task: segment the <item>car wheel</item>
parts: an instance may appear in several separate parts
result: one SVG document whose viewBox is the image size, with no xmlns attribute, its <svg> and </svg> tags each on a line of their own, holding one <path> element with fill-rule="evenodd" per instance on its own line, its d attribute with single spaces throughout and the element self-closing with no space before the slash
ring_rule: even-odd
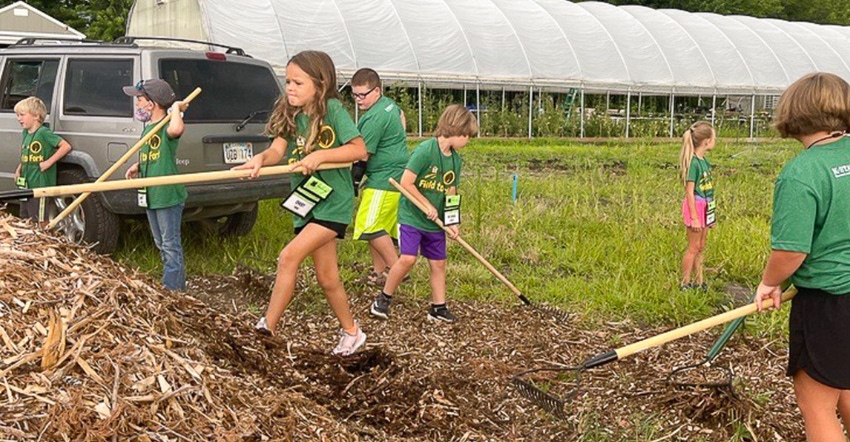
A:
<svg viewBox="0 0 850 442">
<path fill-rule="evenodd" d="M 120 221 L 117 215 L 110 212 L 105 208 L 97 194 L 92 194 L 57 224 L 57 229 L 72 242 L 93 244 L 92 249 L 99 253 L 106 254 L 114 252 L 117 247 L 120 228 Z M 59 185 L 79 184 L 89 182 L 88 176 L 81 169 L 71 168 L 58 171 L 57 181 Z M 78 195 L 70 195 L 53 198 L 58 210 L 57 215 L 63 211 L 75 200 Z"/>
<path fill-rule="evenodd" d="M 221 226 L 219 233 L 223 236 L 244 236 L 251 232 L 255 224 L 258 217 L 258 212 L 259 204 L 256 204 L 251 210 L 243 212 L 238 212 L 228 216 Z"/>
</svg>

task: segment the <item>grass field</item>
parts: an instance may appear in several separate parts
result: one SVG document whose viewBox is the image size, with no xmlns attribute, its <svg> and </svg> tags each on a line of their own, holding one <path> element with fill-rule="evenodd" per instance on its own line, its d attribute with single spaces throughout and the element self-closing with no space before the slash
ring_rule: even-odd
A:
<svg viewBox="0 0 850 442">
<path fill-rule="evenodd" d="M 687 240 L 679 211 L 683 191 L 677 175 L 679 143 L 642 140 L 587 143 L 541 139 L 504 139 L 500 140 L 474 140 L 463 150 L 464 162 L 460 192 L 463 196 L 463 223 L 460 234 L 533 301 L 548 303 L 576 313 L 587 323 L 628 319 L 644 323 L 680 325 L 708 316 L 731 306 L 729 287 L 755 287 L 768 253 L 769 223 L 774 178 L 783 166 L 800 148 L 788 140 L 746 145 L 721 139 L 708 156 L 714 168 L 719 222 L 709 235 L 706 253 L 706 278 L 710 285 L 708 293 L 678 291 L 680 259 Z M 220 240 L 188 225 L 184 226 L 185 255 L 188 275 L 230 273 L 238 262 L 272 273 L 279 250 L 292 236 L 292 217 L 278 207 L 278 201 L 264 201 L 257 224 L 251 234 L 243 238 Z M 506 303 L 516 302 L 514 295 L 459 245 L 449 244 L 448 298 Z M 162 268 L 146 225 L 134 222 L 126 224 L 117 258 L 128 265 L 158 274 Z M 360 277 L 370 258 L 365 243 L 346 240 L 338 243 L 343 282 Z M 427 265 L 419 263 L 410 282 L 400 288 L 405 296 L 428 297 Z M 778 335 L 784 328 L 784 315 L 762 315 L 749 330 Z M 325 309 L 319 287 L 312 287 L 308 296 Z M 518 176 L 518 199 L 512 202 L 512 175 Z"/>
</svg>

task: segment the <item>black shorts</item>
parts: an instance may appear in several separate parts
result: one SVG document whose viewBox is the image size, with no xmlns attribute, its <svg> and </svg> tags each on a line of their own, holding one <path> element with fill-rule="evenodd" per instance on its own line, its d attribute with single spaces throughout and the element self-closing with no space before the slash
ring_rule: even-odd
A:
<svg viewBox="0 0 850 442">
<path fill-rule="evenodd" d="M 320 220 L 313 218 L 308 221 L 307 224 L 313 223 L 334 231 L 337 235 L 337 239 L 344 239 L 345 237 L 346 230 L 348 226 L 345 224 L 328 221 Z M 293 232 L 297 235 L 303 230 L 304 226 L 300 227 L 296 227 Z"/>
<path fill-rule="evenodd" d="M 792 301 L 789 325 L 789 362 L 787 375 L 791 376 L 801 369 L 816 381 L 833 388 L 842 389 L 850 389 L 850 294 L 833 295 L 821 290 L 798 287 L 798 293 Z"/>
</svg>

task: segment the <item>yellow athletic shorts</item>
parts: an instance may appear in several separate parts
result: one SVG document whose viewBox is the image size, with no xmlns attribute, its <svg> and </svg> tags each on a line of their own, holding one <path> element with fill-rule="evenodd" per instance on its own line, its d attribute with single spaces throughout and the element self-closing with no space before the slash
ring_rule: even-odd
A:
<svg viewBox="0 0 850 442">
<path fill-rule="evenodd" d="M 362 191 L 361 202 L 355 219 L 354 240 L 370 240 L 385 235 L 389 235 L 393 238 L 398 238 L 398 210 L 400 198 L 400 193 L 395 191 L 381 190 L 367 188 Z"/>
</svg>

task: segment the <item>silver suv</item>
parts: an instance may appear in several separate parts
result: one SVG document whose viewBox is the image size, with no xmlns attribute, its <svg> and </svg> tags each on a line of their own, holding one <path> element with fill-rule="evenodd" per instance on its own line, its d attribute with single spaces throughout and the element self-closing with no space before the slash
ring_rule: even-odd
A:
<svg viewBox="0 0 850 442">
<path fill-rule="evenodd" d="M 180 141 L 177 161 L 181 173 L 188 173 L 227 169 L 266 149 L 270 141 L 262 133 L 275 99 L 281 92 L 281 86 L 269 64 L 246 55 L 241 49 L 204 42 L 170 39 L 124 37 L 113 43 L 24 39 L 0 52 L 0 191 L 16 189 L 13 178 L 20 154 L 21 130 L 13 110 L 15 103 L 33 94 L 44 101 L 49 112 L 45 124 L 71 144 L 73 149 L 58 165 L 58 184 L 71 184 L 94 181 L 139 140 L 144 125 L 133 118 L 133 100 L 122 92 L 122 86 L 132 85 L 142 79 L 161 78 L 170 83 L 180 99 L 199 87 L 203 90 L 184 114 L 186 129 Z M 189 196 L 184 211 L 184 221 L 203 220 L 224 235 L 243 235 L 249 233 L 256 221 L 259 200 L 285 196 L 288 191 L 288 179 L 284 177 L 268 177 L 255 180 L 222 182 L 187 186 Z M 59 225 L 66 236 L 75 241 L 94 244 L 94 249 L 102 253 L 111 253 L 117 246 L 121 218 L 144 215 L 144 209 L 137 206 L 135 190 L 94 193 Z M 170 40 L 188 43 L 202 43 L 221 51 L 172 48 L 163 47 L 158 40 Z M 108 179 L 123 179 L 126 168 L 136 160 L 131 160 Z M 60 210 L 72 201 L 72 196 L 56 200 Z"/>
</svg>

